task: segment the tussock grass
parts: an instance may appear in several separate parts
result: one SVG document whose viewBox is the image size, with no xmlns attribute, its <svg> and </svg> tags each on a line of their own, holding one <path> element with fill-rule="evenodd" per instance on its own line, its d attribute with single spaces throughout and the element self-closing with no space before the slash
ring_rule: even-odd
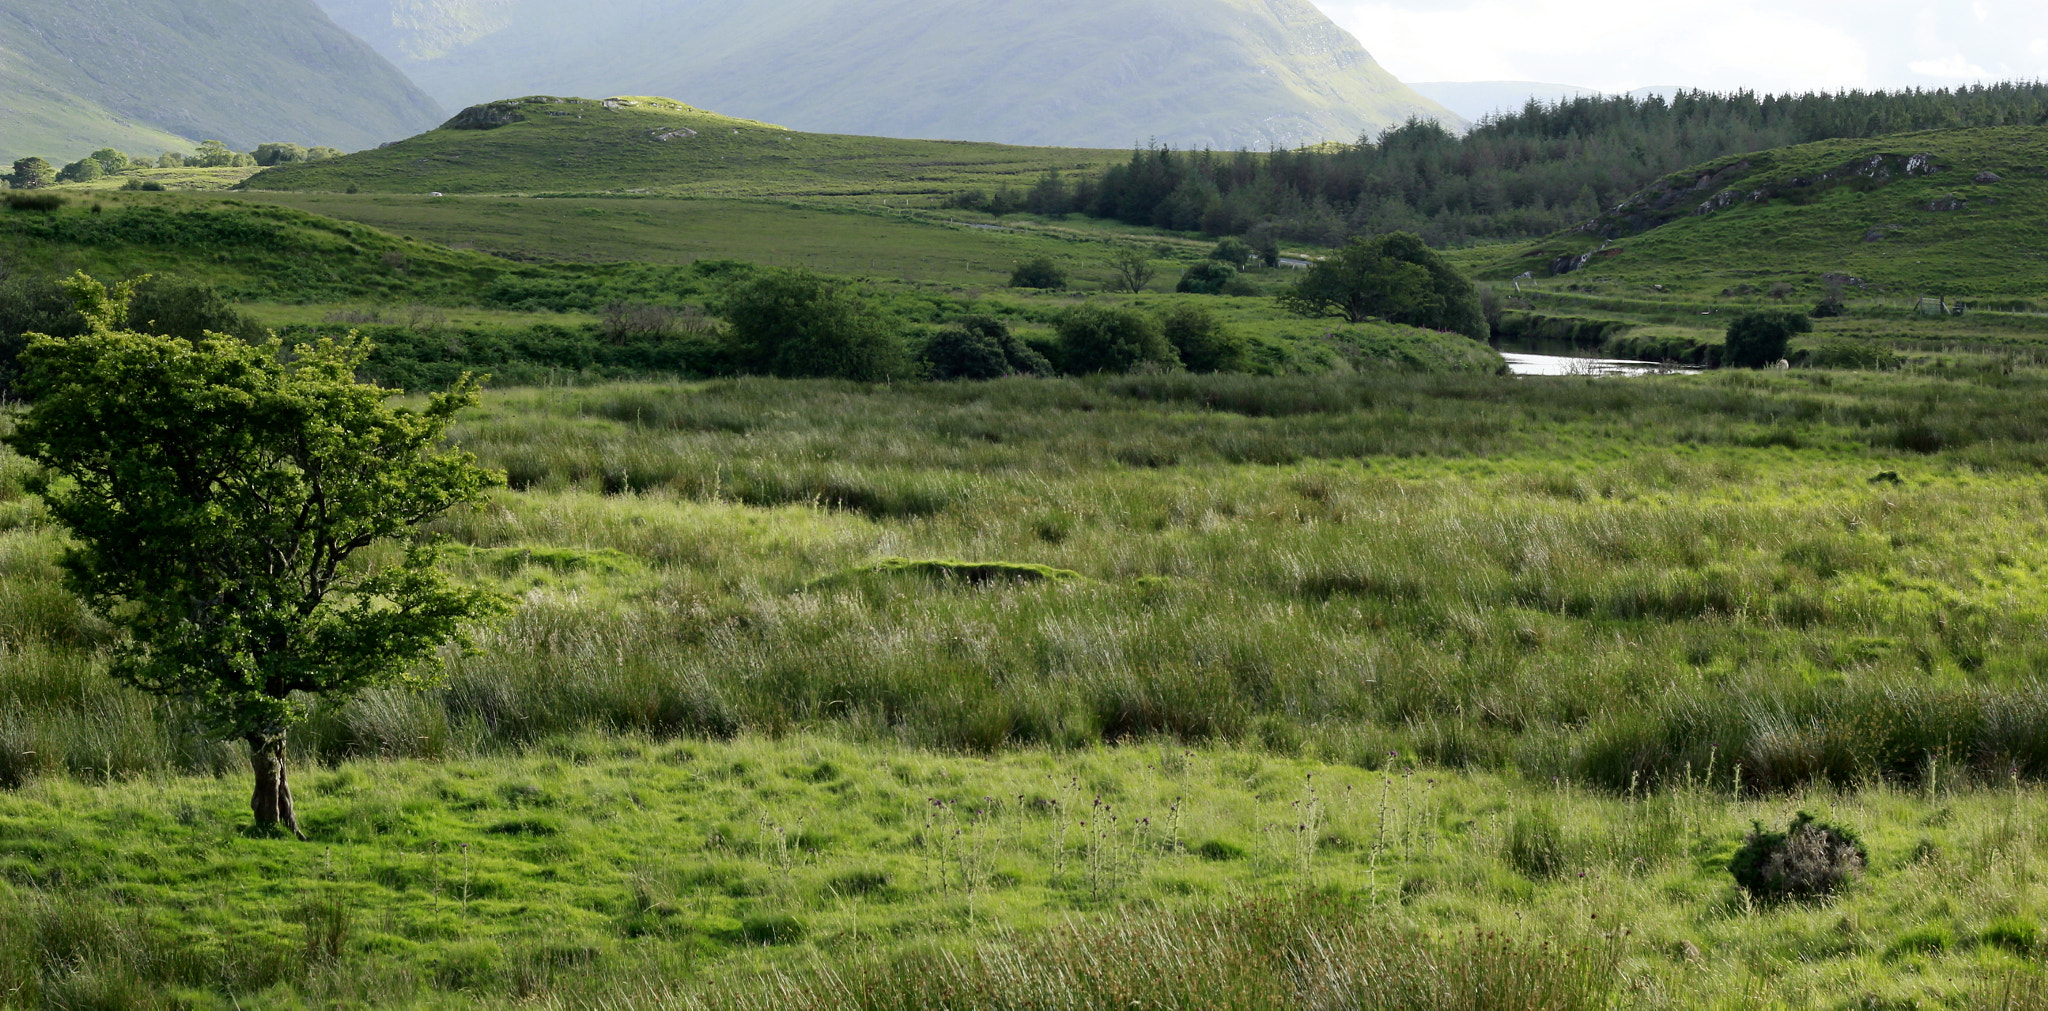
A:
<svg viewBox="0 0 2048 1011">
<path fill-rule="evenodd" d="M 1102 1008 L 1148 987 L 1182 1006 L 1842 1006 L 2043 1006 L 2028 927 L 2048 913 L 2041 882 L 2048 548 L 2033 402 L 2043 375 L 1742 375 L 1538 382 L 1486 377 L 1134 378 L 896 386 L 756 381 L 493 392 L 456 437 L 520 479 L 486 506 L 436 525 L 456 571 L 520 599 L 435 692 L 337 699 L 296 735 L 312 848 L 241 836 L 243 755 L 193 735 L 188 714 L 104 678 L 109 632 L 55 587 L 60 547 L 19 464 L 0 458 L 0 875 L 0 965 L 28 1005 L 425 1004 L 465 999 L 567 1006 L 931 1006 L 932 992 L 1037 1007 L 1053 992 Z M 1856 830 L 1869 848 L 1868 870 L 1824 908 L 1745 901 L 1725 869 L 1752 822 L 1782 825 L 1798 809 Z M 889 559 L 1006 561 L 1081 575 L 1032 581 L 845 576 Z M 1900 423 L 1957 433 L 1930 453 L 1893 445 Z"/>
</svg>

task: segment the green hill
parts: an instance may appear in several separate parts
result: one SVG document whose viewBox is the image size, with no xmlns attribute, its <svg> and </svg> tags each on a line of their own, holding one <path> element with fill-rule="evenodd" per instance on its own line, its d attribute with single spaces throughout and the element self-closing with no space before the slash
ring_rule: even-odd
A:
<svg viewBox="0 0 2048 1011">
<path fill-rule="evenodd" d="M 796 132 L 766 123 L 728 117 L 662 98 L 576 99 L 533 97 L 472 106 L 436 130 L 386 147 L 330 161 L 283 166 L 253 176 L 246 184 L 251 189 L 397 192 L 493 193 L 628 190 L 704 195 L 749 196 L 834 195 L 878 193 L 951 193 L 974 186 L 1028 181 L 1049 169 L 1097 169 L 1128 157 L 1126 152 L 1016 147 L 983 143 L 903 140 Z"/>
<path fill-rule="evenodd" d="M 1593 290 L 1618 287 L 1634 293 L 1752 296 L 1768 293 L 1774 285 L 1791 284 L 1787 297 L 1810 302 L 1833 274 L 1850 296 L 1916 297 L 1923 294 L 1989 300 L 2038 299 L 2048 296 L 2048 257 L 2038 240 L 2048 207 L 2048 133 L 2030 126 L 1909 133 L 1874 139 L 1828 141 L 1722 158 L 1669 176 L 1578 228 L 1525 247 L 1482 268 L 1489 277 L 1569 275 L 1571 283 Z"/>
<path fill-rule="evenodd" d="M 12 0 L 0 9 L 0 159 L 36 155 L 55 160 L 72 160 L 100 147 L 117 146 L 139 153 L 191 148 L 193 139 L 220 139 L 241 150 L 269 141 L 362 148 L 419 131 L 441 117 L 437 105 L 367 45 L 338 27 L 310 0 Z"/>
<path fill-rule="evenodd" d="M 859 134 L 1123 148 L 1153 140 L 1181 147 L 1268 148 L 1356 138 L 1419 114 L 1462 128 L 1464 120 L 1395 80 L 1351 37 L 1305 0 L 1102 0 L 1096 3 L 1046 5 L 1015 0 L 960 4 L 934 0 L 787 0 L 659 5 L 630 0 L 320 0 L 337 22 L 364 37 L 451 109 L 511 94 L 660 94 L 799 129 Z"/>
</svg>

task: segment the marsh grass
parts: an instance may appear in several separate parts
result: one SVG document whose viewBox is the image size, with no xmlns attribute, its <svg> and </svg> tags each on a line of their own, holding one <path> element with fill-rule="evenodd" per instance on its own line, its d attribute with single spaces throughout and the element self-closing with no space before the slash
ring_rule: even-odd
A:
<svg viewBox="0 0 2048 1011">
<path fill-rule="evenodd" d="M 494 392 L 457 437 L 519 485 L 435 527 L 453 569 L 519 600 L 431 693 L 368 693 L 320 706 L 295 736 L 312 848 L 243 836 L 245 756 L 196 734 L 190 713 L 105 678 L 111 631 L 61 591 L 54 562 L 62 546 L 17 460 L 0 459 L 0 899 L 0 970 L 26 1006 L 174 1006 L 540 1002 L 564 1006 L 921 1006 L 916 980 L 939 978 L 958 995 L 1085 993 L 1103 1007 L 1180 966 L 1179 1005 L 1647 1007 L 2044 1006 L 2028 939 L 2044 914 L 2040 780 L 2048 777 L 2047 552 L 2034 413 L 2042 375 L 1741 375 L 1537 382 L 1482 377 L 1138 378 L 895 386 L 749 381 Z M 1799 808 L 1858 830 L 1871 849 L 1868 872 L 1827 907 L 1764 908 L 1737 892 L 1725 868 L 1751 821 L 1781 824 Z M 994 572 L 1072 571 L 1081 579 L 941 578 L 886 571 L 888 559 L 969 560 Z M 1957 434 L 1931 453 L 1894 446 L 1901 423 Z M 1401 982 L 1377 997 L 1344 988 L 1364 974 Z M 1234 936 L 1293 937 L 1255 953 Z"/>
<path fill-rule="evenodd" d="M 668 738 L 838 728 L 856 738 L 983 751 L 1152 737 L 1251 743 L 1376 767 L 1386 754 L 1647 791 L 1702 779 L 1769 792 L 1825 783 L 2048 776 L 2043 500 L 2030 474 L 2048 447 L 2027 404 L 2043 377 L 2025 372 L 1965 382 L 1914 375 L 1671 377 L 1634 382 L 1441 377 L 1162 377 L 892 386 L 754 380 L 495 393 L 457 434 L 516 489 L 437 527 L 459 572 L 520 596 L 519 612 L 451 662 L 447 685 L 425 696 L 367 695 L 320 708 L 299 746 L 319 758 L 469 756 L 593 729 Z M 60 543 L 12 468 L 0 541 L 0 731 L 14 742 L 0 772 L 15 782 L 57 770 L 90 777 L 225 767 L 227 751 L 193 738 L 177 707 L 118 689 L 99 675 L 110 632 L 60 589 L 53 562 Z M 920 579 L 871 572 L 891 558 L 970 559 L 994 572 L 1078 572 L 1084 579 Z M 1889 445 L 1890 426 L 1916 417 L 1964 447 L 1910 453 Z"/>
</svg>

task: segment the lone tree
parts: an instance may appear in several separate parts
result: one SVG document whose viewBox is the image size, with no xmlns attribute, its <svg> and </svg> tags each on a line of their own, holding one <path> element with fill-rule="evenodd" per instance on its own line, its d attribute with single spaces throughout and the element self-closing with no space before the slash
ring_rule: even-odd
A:
<svg viewBox="0 0 2048 1011">
<path fill-rule="evenodd" d="M 417 411 L 386 405 L 393 392 L 354 381 L 370 347 L 352 337 L 297 346 L 287 360 L 276 337 L 258 345 L 214 334 L 195 341 L 125 329 L 130 283 L 113 292 L 81 273 L 64 282 L 88 324 L 79 337 L 37 336 L 23 354 L 22 388 L 32 401 L 5 442 L 52 475 L 44 492 L 49 510 L 73 535 L 61 565 L 72 590 L 129 635 L 111 671 L 140 690 L 187 702 L 211 732 L 249 745 L 255 781 L 251 807 L 258 827 L 282 826 L 300 837 L 287 776 L 287 733 L 316 697 L 340 697 L 371 687 L 424 688 L 436 675 L 437 648 L 504 605 L 494 593 L 449 584 L 430 547 L 414 540 L 391 562 L 367 562 L 359 553 L 380 542 L 405 540 L 417 526 L 459 504 L 476 501 L 499 478 L 441 441 L 457 411 L 476 401 L 477 383 L 467 377 Z"/>
<path fill-rule="evenodd" d="M 905 373 L 905 355 L 895 322 L 858 289 L 802 269 L 771 268 L 753 273 L 729 286 L 717 310 L 726 325 L 723 339 L 728 356 L 743 371 L 789 378 L 828 377 L 868 382 L 886 381 Z"/>
<path fill-rule="evenodd" d="M 1792 335 L 1812 332 L 1812 322 L 1806 314 L 1787 310 L 1765 310 L 1744 313 L 1730 322 L 1725 332 L 1722 365 L 1756 368 L 1772 364 L 1784 358 Z"/>
<path fill-rule="evenodd" d="M 1115 247 L 1107 258 L 1107 262 L 1114 272 L 1121 288 L 1134 293 L 1144 290 L 1156 274 L 1149 251 L 1139 246 L 1124 245 Z"/>
<path fill-rule="evenodd" d="M 1281 299 L 1282 307 L 1304 316 L 1340 316 L 1355 324 L 1375 317 L 1394 322 L 1463 334 L 1481 341 L 1491 336 L 1482 305 L 1474 286 L 1415 235 L 1396 232 L 1370 239 L 1357 238 L 1340 251 L 1311 265 L 1306 273 Z"/>
</svg>

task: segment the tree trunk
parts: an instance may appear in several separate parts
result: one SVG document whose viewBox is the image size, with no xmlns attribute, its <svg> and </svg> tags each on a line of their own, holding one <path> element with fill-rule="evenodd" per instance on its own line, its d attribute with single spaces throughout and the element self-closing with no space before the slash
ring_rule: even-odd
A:
<svg viewBox="0 0 2048 1011">
<path fill-rule="evenodd" d="M 250 747 L 255 783 L 251 804 L 256 824 L 260 829 L 281 825 L 303 842 L 307 838 L 298 827 L 287 777 L 287 739 L 285 730 L 270 732 L 251 732 L 245 737 Z"/>
</svg>

